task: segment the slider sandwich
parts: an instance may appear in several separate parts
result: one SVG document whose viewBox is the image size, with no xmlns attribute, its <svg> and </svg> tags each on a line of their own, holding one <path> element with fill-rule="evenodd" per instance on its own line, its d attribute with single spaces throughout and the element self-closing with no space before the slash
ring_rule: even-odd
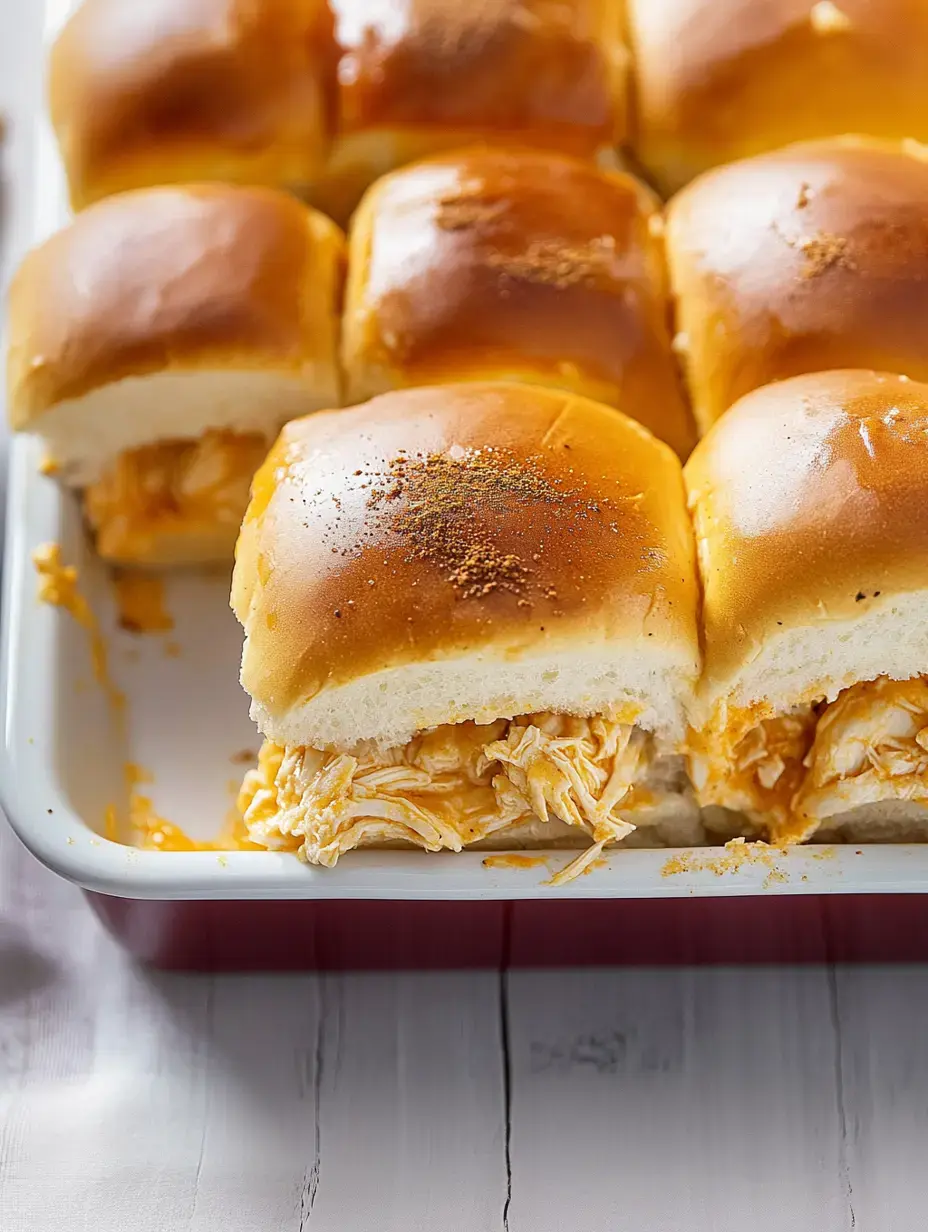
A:
<svg viewBox="0 0 928 1232">
<path fill-rule="evenodd" d="M 48 72 L 50 110 L 75 209 L 128 189 L 186 182 L 218 181 L 300 189 L 316 179 L 325 163 L 331 138 L 328 97 L 336 64 L 332 17 L 326 0 L 82 0 L 51 47 Z"/>
<path fill-rule="evenodd" d="M 676 347 L 684 363 L 699 428 L 704 431 L 739 398 L 772 381 L 807 373 L 855 366 L 928 379 L 928 362 L 923 323 L 928 313 L 928 147 L 850 137 L 800 144 L 725 166 L 702 176 L 674 198 L 667 209 L 666 246 L 676 313 Z"/>
<path fill-rule="evenodd" d="M 336 218 L 345 219 L 370 183 L 395 168 L 437 152 L 475 143 L 498 145 L 517 144 L 562 151 L 582 158 L 613 157 L 626 136 L 629 53 L 624 40 L 622 6 L 610 0 L 484 0 L 477 4 L 435 0 L 332 0 L 338 60 L 335 91 L 336 134 L 322 177 L 313 187 L 313 199 Z"/>
<path fill-rule="evenodd" d="M 45 469 L 80 491 L 84 512 L 102 557 L 119 564 L 157 566 L 230 559 L 254 474 L 283 422 L 340 402 L 337 350 L 338 313 L 344 262 L 344 237 L 331 221 L 274 190 L 208 186 L 138 190 L 92 206 L 24 259 L 11 287 L 9 307 L 8 406 L 12 428 L 40 436 L 46 452 Z"/>
<path fill-rule="evenodd" d="M 633 94 L 633 151 L 666 196 L 706 169 L 797 141 L 857 132 L 891 140 L 928 140 L 928 6 L 917 0 L 626 0 L 628 37 L 634 55 Z"/>
<path fill-rule="evenodd" d="M 587 846 L 570 872 L 578 872 L 607 845 L 619 842 L 674 845 L 696 841 L 702 833 L 678 755 L 699 666 L 695 568 L 679 463 L 669 449 L 624 415 L 580 397 L 514 384 L 472 384 L 394 392 L 349 410 L 288 423 L 257 477 L 236 552 L 231 603 L 246 632 L 241 677 L 265 743 L 239 797 L 250 839 L 327 867 L 358 846 L 415 846 L 431 851 L 480 847 Z"/>
<path fill-rule="evenodd" d="M 691 775 L 709 829 L 762 835 L 777 842 L 840 838 L 856 841 L 924 839 L 928 813 L 928 385 L 871 371 L 844 370 L 794 378 L 754 391 L 728 412 L 697 447 L 685 470 L 703 585 L 704 666 L 691 735 Z"/>
<path fill-rule="evenodd" d="M 685 457 L 696 440 L 671 346 L 668 293 L 659 204 L 653 193 L 630 175 L 600 171 L 590 163 L 559 154 L 521 149 L 474 148 L 430 159 L 381 178 L 368 192 L 352 221 L 342 350 L 349 402 L 358 402 L 393 388 L 467 380 L 514 379 L 568 390 L 622 409 Z"/>
</svg>

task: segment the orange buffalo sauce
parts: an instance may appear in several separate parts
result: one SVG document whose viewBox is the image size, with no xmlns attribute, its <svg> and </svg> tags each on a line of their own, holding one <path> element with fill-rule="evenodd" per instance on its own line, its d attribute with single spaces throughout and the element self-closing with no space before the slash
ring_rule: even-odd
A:
<svg viewBox="0 0 928 1232">
<path fill-rule="evenodd" d="M 38 597 L 40 601 L 62 608 L 89 634 L 92 665 L 95 679 L 104 691 L 113 707 L 121 710 L 125 704 L 125 697 L 115 684 L 109 672 L 107 649 L 98 620 L 89 603 L 78 587 L 78 572 L 76 567 L 63 565 L 60 544 L 48 543 L 37 548 L 33 554 L 33 562 L 39 577 Z"/>
<path fill-rule="evenodd" d="M 531 856 L 515 853 L 505 853 L 486 857 L 482 862 L 484 867 L 493 868 L 528 869 L 547 864 L 546 858 L 541 856 Z"/>
<path fill-rule="evenodd" d="M 174 622 L 166 608 L 164 582 L 158 574 L 130 570 L 116 569 L 113 578 L 121 627 L 131 632 L 145 634 L 168 632 L 174 628 Z"/>
</svg>

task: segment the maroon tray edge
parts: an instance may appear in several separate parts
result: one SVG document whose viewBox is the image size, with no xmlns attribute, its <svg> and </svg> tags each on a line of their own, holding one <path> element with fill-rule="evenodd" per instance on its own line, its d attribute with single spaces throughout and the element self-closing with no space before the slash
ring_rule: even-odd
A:
<svg viewBox="0 0 928 1232">
<path fill-rule="evenodd" d="M 301 900 L 211 900 L 149 901 L 117 898 L 87 891 L 89 904 L 120 944 L 138 961 L 159 969 L 191 972 L 491 968 L 555 966 L 849 962 L 907 962 L 928 960 L 928 895 L 850 895 L 620 900 L 441 901 Z"/>
</svg>

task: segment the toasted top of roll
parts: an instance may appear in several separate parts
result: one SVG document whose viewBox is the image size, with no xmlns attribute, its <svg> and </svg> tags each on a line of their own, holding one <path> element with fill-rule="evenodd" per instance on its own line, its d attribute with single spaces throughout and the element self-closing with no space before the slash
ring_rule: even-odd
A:
<svg viewBox="0 0 928 1232">
<path fill-rule="evenodd" d="M 677 312 L 678 346 L 686 366 L 698 422 L 704 430 L 740 396 L 772 380 L 832 368 L 864 366 L 928 380 L 928 359 L 922 323 L 928 314 L 928 148 L 849 138 L 794 146 L 706 173 L 675 198 L 668 211 L 667 248 Z"/>
<path fill-rule="evenodd" d="M 685 456 L 693 444 L 693 427 L 682 395 L 667 322 L 666 278 L 655 197 L 636 180 L 562 155 L 524 150 L 479 148 L 450 154 L 411 166 L 379 181 L 368 193 L 352 222 L 350 271 L 343 332 L 343 358 L 350 399 L 356 401 L 391 388 L 456 380 L 514 378 L 571 390 L 621 408 Z"/>
<path fill-rule="evenodd" d="M 76 208 L 117 191 L 162 183 L 212 179 L 283 186 L 305 184 L 317 174 L 328 151 L 329 127 L 327 95 L 336 70 L 332 18 L 323 0 L 85 0 L 63 30 L 51 52 L 49 81 L 51 109 Z"/>
<path fill-rule="evenodd" d="M 627 53 L 622 35 L 621 6 L 605 0 L 479 0 L 474 4 L 427 0 L 334 0 L 336 38 L 341 54 L 338 77 L 340 130 L 423 128 L 529 142 L 589 155 L 624 138 Z"/>
<path fill-rule="evenodd" d="M 11 426 L 54 438 L 55 460 L 83 472 L 103 455 L 160 439 L 195 437 L 209 427 L 275 432 L 287 415 L 338 403 L 337 316 L 344 262 L 344 236 L 330 220 L 275 190 L 210 186 L 139 190 L 98 203 L 26 256 L 11 285 L 9 309 L 8 401 Z M 210 374 L 214 380 L 192 401 L 183 378 Z M 262 392 L 262 377 L 274 377 L 280 406 L 270 405 Z"/>
<path fill-rule="evenodd" d="M 382 175 L 404 164 L 471 143 L 514 144 L 560 150 L 582 157 L 610 155 L 627 133 L 627 56 L 620 5 L 606 0 L 481 0 L 476 4 L 454 4 L 441 0 L 334 0 L 339 53 L 336 137 L 323 174 L 312 186 L 312 200 L 339 221 L 347 221 L 367 187 Z"/>
<path fill-rule="evenodd" d="M 902 680 L 928 669 L 928 386 L 901 377 L 853 369 L 792 378 L 749 394 L 715 425 L 691 456 L 685 471 L 704 592 L 703 615 L 705 667 L 701 688 L 703 706 L 711 710 L 720 700 L 739 708 L 763 703 L 767 714 L 823 698 L 833 699 L 843 687 L 883 675 Z"/>
<path fill-rule="evenodd" d="M 231 602 L 246 631 L 241 680 L 253 699 L 252 714 L 266 736 L 282 744 L 348 749 L 363 739 L 403 744 L 418 730 L 472 719 L 482 722 L 545 710 L 582 715 L 623 715 L 664 736 L 677 734 L 698 667 L 695 573 L 679 463 L 669 449 L 623 415 L 585 399 L 528 386 L 477 384 L 394 392 L 352 410 L 314 416 L 287 425 L 254 482 L 252 500 L 238 544 Z"/>
<path fill-rule="evenodd" d="M 862 131 L 881 138 L 928 140 L 928 9 L 921 0 L 695 0 L 628 0 L 629 37 L 635 54 L 635 152 L 660 188 L 668 194 L 707 168 L 796 141 Z"/>
</svg>

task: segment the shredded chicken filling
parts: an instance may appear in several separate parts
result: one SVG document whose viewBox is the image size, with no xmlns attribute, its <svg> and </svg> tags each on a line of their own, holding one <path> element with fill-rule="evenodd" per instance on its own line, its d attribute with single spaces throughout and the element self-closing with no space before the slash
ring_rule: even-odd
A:
<svg viewBox="0 0 928 1232">
<path fill-rule="evenodd" d="M 885 800 L 928 801 L 928 680 L 920 677 L 900 682 L 885 677 L 851 686 L 830 703 L 808 705 L 793 713 L 763 720 L 735 739 L 720 743 L 731 752 L 717 759 L 703 758 L 694 772 L 701 804 L 716 804 L 744 812 L 766 828 L 776 841 L 803 841 L 826 819 L 859 806 Z"/>
<path fill-rule="evenodd" d="M 101 479 L 84 490 L 84 507 L 102 556 L 117 559 L 145 559 L 154 541 L 164 536 L 202 532 L 204 528 L 225 527 L 233 540 L 246 508 L 251 480 L 263 460 L 268 445 L 262 435 L 209 431 L 195 441 L 164 441 L 121 453 Z"/>
<path fill-rule="evenodd" d="M 373 843 L 410 842 L 431 851 L 460 849 L 523 821 L 556 819 L 587 832 L 596 850 L 626 837 L 637 827 L 631 817 L 655 803 L 653 791 L 636 801 L 635 785 L 653 758 L 653 739 L 637 726 L 604 719 L 543 714 L 479 725 L 470 722 L 439 727 L 387 751 L 368 741 L 349 753 L 324 753 L 311 748 L 282 747 L 267 740 L 260 751 L 258 768 L 246 774 L 239 800 L 251 840 L 265 847 L 296 850 L 310 863 L 331 866 L 350 849 Z"/>
</svg>

